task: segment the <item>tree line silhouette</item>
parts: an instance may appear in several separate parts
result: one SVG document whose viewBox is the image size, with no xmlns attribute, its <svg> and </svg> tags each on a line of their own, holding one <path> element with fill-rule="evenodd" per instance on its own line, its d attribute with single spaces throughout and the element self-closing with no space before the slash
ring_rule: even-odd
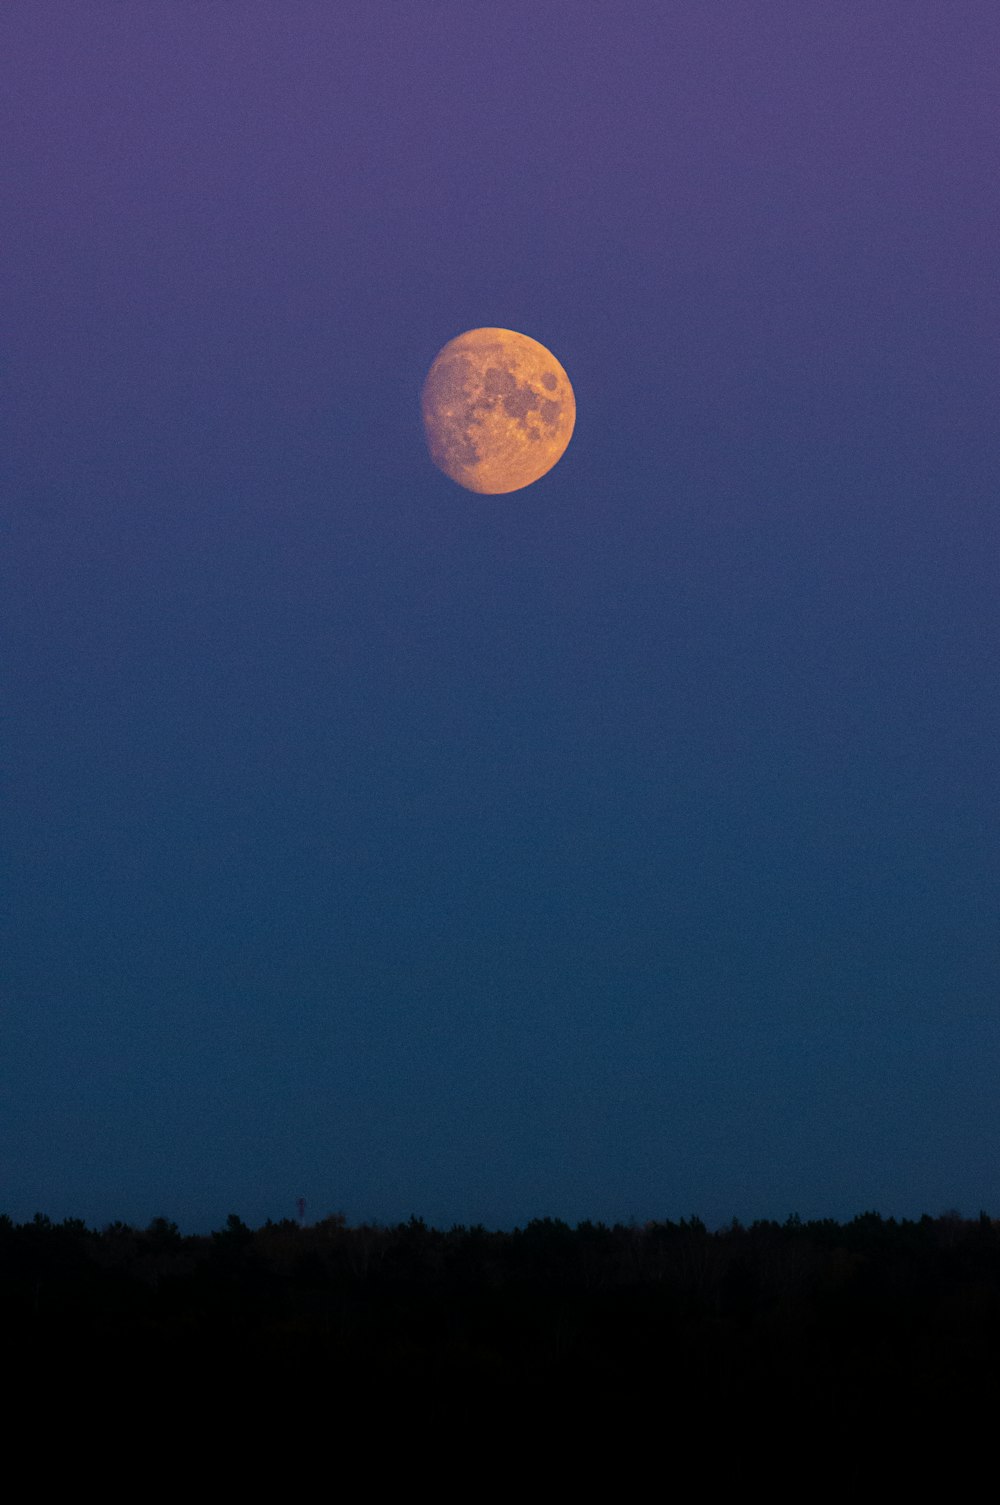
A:
<svg viewBox="0 0 1000 1505">
<path fill-rule="evenodd" d="M 78 1220 L 14 1222 L 0 1217 L 0 1309 L 9 1371 L 71 1377 L 85 1368 L 91 1384 L 121 1379 L 169 1388 L 206 1373 L 228 1386 L 248 1382 L 335 1405 L 341 1417 L 371 1405 L 437 1408 L 453 1419 L 483 1409 L 545 1408 L 550 1416 L 627 1414 L 632 1419 L 713 1414 L 752 1421 L 819 1414 L 849 1424 L 870 1415 L 992 1411 L 1000 1397 L 1000 1224 L 985 1214 L 971 1221 L 954 1214 L 899 1221 L 870 1212 L 849 1221 L 763 1221 L 711 1231 L 696 1217 L 631 1226 L 541 1219 L 509 1232 L 461 1226 L 439 1231 L 416 1217 L 396 1226 L 350 1225 L 338 1214 L 305 1227 L 290 1219 L 252 1229 L 235 1214 L 210 1235 L 187 1235 L 163 1217 L 141 1230 L 118 1222 L 96 1231 Z"/>
</svg>

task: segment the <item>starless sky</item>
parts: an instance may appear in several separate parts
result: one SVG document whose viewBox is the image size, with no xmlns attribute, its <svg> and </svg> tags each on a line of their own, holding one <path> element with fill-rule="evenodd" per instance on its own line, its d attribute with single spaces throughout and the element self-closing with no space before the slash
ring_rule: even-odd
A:
<svg viewBox="0 0 1000 1505">
<path fill-rule="evenodd" d="M 7 0 L 0 11 L 5 712 L 8 888 L 0 1059 L 0 1205 L 11 1213 L 217 1226 L 232 1209 L 251 1221 L 308 1212 L 509 1226 L 529 1218 L 776 1217 L 1000 1210 L 998 828 L 997 8 L 994 0 L 571 0 L 241 0 Z M 438 348 L 464 329 L 497 324 L 548 345 L 574 383 L 579 421 L 566 456 L 537 486 L 497 499 L 466 493 L 432 467 L 420 431 L 419 388 Z"/>
</svg>

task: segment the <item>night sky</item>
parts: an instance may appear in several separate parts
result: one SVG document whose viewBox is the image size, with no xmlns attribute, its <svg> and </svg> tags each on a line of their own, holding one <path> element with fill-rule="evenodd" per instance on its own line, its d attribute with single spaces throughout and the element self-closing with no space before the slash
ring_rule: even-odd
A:
<svg viewBox="0 0 1000 1505">
<path fill-rule="evenodd" d="M 242 1217 L 325 1216 L 511 1226 L 534 1217 L 703 1220 L 1000 1211 L 1000 1004 L 997 137 L 996 0 L 510 0 L 8 0 L 0 12 L 4 757 L 7 884 L 0 1042 L 0 1211 L 143 1223 L 161 1213 L 194 1231 Z M 563 460 L 533 487 L 495 498 L 465 492 L 432 466 L 421 433 L 419 388 L 438 349 L 465 328 L 497 325 L 537 338 L 564 364 L 577 394 L 577 430 Z"/>
</svg>

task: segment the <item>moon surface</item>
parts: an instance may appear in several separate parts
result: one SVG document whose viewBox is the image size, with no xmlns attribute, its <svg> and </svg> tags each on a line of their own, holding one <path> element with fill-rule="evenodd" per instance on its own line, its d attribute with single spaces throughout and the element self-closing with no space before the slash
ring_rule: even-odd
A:
<svg viewBox="0 0 1000 1505">
<path fill-rule="evenodd" d="M 501 494 L 527 487 L 549 471 L 559 461 L 573 434 L 576 412 L 574 392 L 564 368 L 545 346 L 523 334 L 500 328 L 479 328 L 465 332 L 448 342 L 435 358 L 422 389 L 423 422 L 431 458 L 442 471 L 465 488 L 481 494 Z"/>
</svg>

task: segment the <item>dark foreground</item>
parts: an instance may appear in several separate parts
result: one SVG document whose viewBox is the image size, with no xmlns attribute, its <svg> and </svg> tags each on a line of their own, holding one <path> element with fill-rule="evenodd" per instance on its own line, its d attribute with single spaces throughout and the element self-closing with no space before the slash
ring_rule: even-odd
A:
<svg viewBox="0 0 1000 1505">
<path fill-rule="evenodd" d="M 348 1227 L 339 1216 L 305 1228 L 289 1221 L 252 1230 L 233 1215 L 222 1231 L 192 1238 L 161 1218 L 142 1231 L 116 1223 L 98 1233 L 77 1222 L 0 1223 L 0 1297 L 5 1369 L 48 1415 L 86 1403 L 116 1415 L 126 1403 L 156 1418 L 185 1397 L 204 1423 L 206 1405 L 228 1426 L 234 1416 L 293 1420 L 304 1439 L 320 1424 L 343 1442 L 417 1422 L 425 1427 L 545 1433 L 579 1449 L 603 1435 L 622 1445 L 712 1446 L 718 1455 L 704 1459 L 714 1476 L 743 1444 L 815 1433 L 848 1456 L 858 1436 L 894 1437 L 911 1454 L 932 1433 L 958 1425 L 966 1437 L 992 1433 L 1000 1395 L 1000 1222 L 946 1216 L 899 1222 L 870 1213 L 849 1222 L 761 1222 L 710 1233 L 697 1219 L 624 1227 L 539 1220 L 511 1233 L 460 1227 L 440 1232 L 415 1219 L 396 1227 Z"/>
</svg>

